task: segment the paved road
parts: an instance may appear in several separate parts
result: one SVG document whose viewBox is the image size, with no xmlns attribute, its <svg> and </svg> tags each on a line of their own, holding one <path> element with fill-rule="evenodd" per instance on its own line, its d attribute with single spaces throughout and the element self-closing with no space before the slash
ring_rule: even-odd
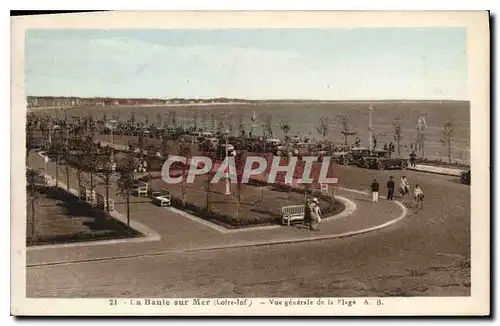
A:
<svg viewBox="0 0 500 326">
<path fill-rule="evenodd" d="M 460 184 L 458 178 L 407 171 L 376 171 L 360 169 L 353 167 L 338 167 L 338 177 L 344 187 L 366 190 L 374 177 L 385 183 L 389 175 L 394 175 L 397 181 L 404 172 L 412 183 L 419 182 L 425 194 L 425 206 L 422 211 L 414 212 L 401 222 L 379 231 L 347 238 L 303 243 L 185 253 L 175 253 L 153 256 L 55 266 L 33 267 L 27 270 L 27 296 L 68 297 L 119 297 L 123 296 L 148 297 L 206 297 L 223 296 L 227 297 L 308 296 L 401 296 L 470 295 L 470 187 Z"/>
</svg>

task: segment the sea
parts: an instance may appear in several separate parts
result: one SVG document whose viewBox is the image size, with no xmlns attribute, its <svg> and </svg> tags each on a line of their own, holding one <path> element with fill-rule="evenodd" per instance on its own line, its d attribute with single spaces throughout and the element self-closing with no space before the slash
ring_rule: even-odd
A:
<svg viewBox="0 0 500 326">
<path fill-rule="evenodd" d="M 373 135 L 377 138 L 377 147 L 382 148 L 384 143 L 396 143 L 394 137 L 394 120 L 400 121 L 401 131 L 401 155 L 406 156 L 412 151 L 417 135 L 417 128 L 420 122 L 425 139 L 424 149 L 426 158 L 448 161 L 448 145 L 443 143 L 444 138 L 443 127 L 445 123 L 451 123 L 453 130 L 451 137 L 451 158 L 453 162 L 470 164 L 470 101 L 359 101 L 357 102 L 299 102 L 281 103 L 277 102 L 249 104 L 236 103 L 232 104 L 191 105 L 175 106 L 158 106 L 82 107 L 65 109 L 67 116 L 91 115 L 97 117 L 106 116 L 107 119 L 127 120 L 134 114 L 135 120 L 163 126 L 170 121 L 171 112 L 175 112 L 178 124 L 186 127 L 193 126 L 196 117 L 198 128 L 204 124 L 207 129 L 213 129 L 212 117 L 224 121 L 232 134 L 238 134 L 238 126 L 241 120 L 247 133 L 253 128 L 252 135 L 259 136 L 263 134 L 265 122 L 270 120 L 274 138 L 284 138 L 284 133 L 280 127 L 282 123 L 290 126 L 289 136 L 309 137 L 313 140 L 324 140 L 317 129 L 320 120 L 326 121 L 328 128 L 327 140 L 343 145 L 342 124 L 338 122 L 340 116 L 346 116 L 348 128 L 357 134 L 348 138 L 350 146 L 358 136 L 362 147 L 368 147 L 370 136 L 370 110 Z"/>
</svg>

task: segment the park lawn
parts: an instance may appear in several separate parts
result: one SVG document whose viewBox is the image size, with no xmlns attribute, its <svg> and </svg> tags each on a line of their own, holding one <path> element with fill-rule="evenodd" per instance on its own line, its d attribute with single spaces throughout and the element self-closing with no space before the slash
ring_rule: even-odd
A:
<svg viewBox="0 0 500 326">
<path fill-rule="evenodd" d="M 230 228 L 244 227 L 254 225 L 260 225 L 281 224 L 281 207 L 285 206 L 298 205 L 304 204 L 304 194 L 292 191 L 286 191 L 278 190 L 271 186 L 258 186 L 246 184 L 241 186 L 240 204 L 238 210 L 237 199 L 238 188 L 236 184 L 231 184 L 231 196 L 225 195 L 225 182 L 221 181 L 212 185 L 208 196 L 211 204 L 210 212 L 215 213 L 211 216 L 206 215 L 207 202 L 206 181 L 208 176 L 197 176 L 194 183 L 186 184 L 186 202 L 188 207 L 184 209 L 195 215 Z M 167 184 L 160 178 L 156 178 L 150 181 L 150 186 L 153 190 L 166 189 L 170 191 L 173 198 L 180 200 L 182 197 L 182 189 L 180 184 Z M 344 208 L 343 204 L 339 202 L 333 204 L 320 198 L 320 206 L 331 213 L 324 215 L 326 216 L 340 213 Z M 191 209 L 194 205 L 197 209 Z"/>
<path fill-rule="evenodd" d="M 31 208 L 31 202 L 27 201 L 27 215 L 26 238 L 28 246 L 38 245 L 66 243 L 115 239 L 142 236 L 139 232 L 127 228 L 126 225 L 111 217 L 107 219 L 98 216 L 91 206 L 86 203 L 78 201 L 76 197 L 68 194 L 61 189 L 56 190 L 47 188 L 43 188 L 37 200 L 35 211 L 36 211 L 36 218 L 35 231 L 37 236 L 37 240 L 34 244 L 31 239 L 33 220 Z"/>
</svg>

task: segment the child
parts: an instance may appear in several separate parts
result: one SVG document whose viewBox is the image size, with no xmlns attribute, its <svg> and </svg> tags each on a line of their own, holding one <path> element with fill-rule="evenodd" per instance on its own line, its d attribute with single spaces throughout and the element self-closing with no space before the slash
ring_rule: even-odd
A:
<svg viewBox="0 0 500 326">
<path fill-rule="evenodd" d="M 424 196 L 423 192 L 419 186 L 418 184 L 416 185 L 415 186 L 414 193 L 415 201 L 416 205 L 415 203 L 416 208 L 418 208 L 422 209 L 423 207 L 423 202 Z"/>
</svg>

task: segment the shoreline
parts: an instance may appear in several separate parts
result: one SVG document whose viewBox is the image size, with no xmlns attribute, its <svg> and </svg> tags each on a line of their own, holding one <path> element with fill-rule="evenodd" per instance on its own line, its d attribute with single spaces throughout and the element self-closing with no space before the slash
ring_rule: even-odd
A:
<svg viewBox="0 0 500 326">
<path fill-rule="evenodd" d="M 116 105 L 94 106 L 90 105 L 74 106 L 39 107 L 26 108 L 28 112 L 59 109 L 65 110 L 68 109 L 80 109 L 84 108 L 91 109 L 143 108 L 158 107 L 193 107 L 216 106 L 239 105 L 274 105 L 278 104 L 289 105 L 325 104 L 344 104 L 367 103 L 388 104 L 399 103 L 406 104 L 415 103 L 438 104 L 454 103 L 456 102 L 461 103 L 465 102 L 468 103 L 471 101 L 461 100 L 380 100 L 350 100 L 301 100 L 297 101 L 291 100 L 287 101 L 271 100 L 259 100 L 252 102 L 225 102 L 203 103 L 174 103 L 152 104 L 124 104 Z"/>
<path fill-rule="evenodd" d="M 53 107 L 41 107 L 27 108 L 28 112 L 48 110 L 60 109 L 64 110 L 69 109 L 101 109 L 132 108 L 139 108 L 162 107 L 173 107 L 198 106 L 208 106 L 215 105 L 213 106 L 224 105 L 251 105 L 254 103 L 229 102 L 223 102 L 219 103 L 194 103 L 164 104 L 141 104 L 119 105 L 95 106 L 75 106 Z"/>
</svg>

